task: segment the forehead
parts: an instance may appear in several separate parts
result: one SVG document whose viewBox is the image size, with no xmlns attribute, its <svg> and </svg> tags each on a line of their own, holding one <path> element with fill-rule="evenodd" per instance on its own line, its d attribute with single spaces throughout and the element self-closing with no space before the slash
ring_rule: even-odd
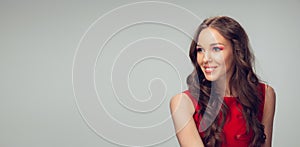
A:
<svg viewBox="0 0 300 147">
<path fill-rule="evenodd" d="M 209 46 L 213 44 L 221 43 L 222 44 L 228 44 L 229 42 L 229 40 L 228 40 L 221 35 L 216 29 L 209 27 L 210 28 L 206 28 L 201 31 L 198 37 L 197 44 L 204 47 Z"/>
</svg>

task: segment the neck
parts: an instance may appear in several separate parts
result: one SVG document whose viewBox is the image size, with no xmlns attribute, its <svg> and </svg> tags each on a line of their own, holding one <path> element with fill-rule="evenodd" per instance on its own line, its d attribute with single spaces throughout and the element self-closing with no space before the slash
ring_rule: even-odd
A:
<svg viewBox="0 0 300 147">
<path fill-rule="evenodd" d="M 221 93 L 225 96 L 231 96 L 229 97 L 234 96 L 235 96 L 235 91 L 232 89 L 230 89 L 230 83 L 229 85 L 230 77 L 232 76 L 227 76 L 225 78 L 225 76 L 216 81 L 216 85 L 219 85 L 217 86 L 219 90 L 222 90 L 220 91 L 224 93 Z"/>
</svg>

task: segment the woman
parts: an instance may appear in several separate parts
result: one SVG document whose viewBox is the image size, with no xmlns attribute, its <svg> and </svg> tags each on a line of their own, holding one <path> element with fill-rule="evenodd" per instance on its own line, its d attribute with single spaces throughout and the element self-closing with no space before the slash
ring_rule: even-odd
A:
<svg viewBox="0 0 300 147">
<path fill-rule="evenodd" d="M 253 70 L 253 63 L 254 57 L 249 47 L 249 42 L 247 34 L 238 22 L 229 17 L 222 16 L 205 19 L 199 27 L 193 40 L 190 47 L 190 58 L 195 68 L 193 72 L 187 77 L 188 90 L 171 98 L 170 106 L 178 140 L 182 147 L 221 146 L 232 147 L 261 146 L 270 147 L 272 140 L 272 132 L 275 107 L 275 93 L 272 87 L 262 83 Z"/>
</svg>

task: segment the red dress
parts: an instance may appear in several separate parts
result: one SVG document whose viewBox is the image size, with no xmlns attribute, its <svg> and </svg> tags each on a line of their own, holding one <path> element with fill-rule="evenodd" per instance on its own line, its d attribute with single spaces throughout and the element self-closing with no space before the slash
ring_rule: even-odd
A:
<svg viewBox="0 0 300 147">
<path fill-rule="evenodd" d="M 224 101 L 228 107 L 228 109 L 229 113 L 227 113 L 227 117 L 231 117 L 225 122 L 223 129 L 224 140 L 222 144 L 222 147 L 248 147 L 250 143 L 253 132 L 250 128 L 250 133 L 247 133 L 246 128 L 246 122 L 243 116 L 242 111 L 242 107 L 240 103 L 238 103 L 235 97 L 224 97 Z M 261 104 L 259 107 L 259 113 L 258 118 L 260 122 L 262 120 L 262 116 L 264 104 L 265 90 L 265 84 L 260 83 L 258 90 L 259 89 L 262 93 Z M 192 96 L 188 90 L 183 92 L 188 95 L 192 101 L 194 105 L 195 109 L 195 111 L 199 111 L 200 110 L 200 106 L 198 104 L 197 99 Z M 196 124 L 197 128 L 198 129 L 200 122 L 198 113 L 195 113 L 193 117 Z M 198 133 L 200 134 L 201 138 L 203 138 L 204 134 L 203 132 Z"/>
</svg>

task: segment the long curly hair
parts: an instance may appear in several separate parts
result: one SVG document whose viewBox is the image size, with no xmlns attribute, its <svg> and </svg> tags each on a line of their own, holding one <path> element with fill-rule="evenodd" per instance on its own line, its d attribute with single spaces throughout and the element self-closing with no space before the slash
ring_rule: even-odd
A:
<svg viewBox="0 0 300 147">
<path fill-rule="evenodd" d="M 204 136 L 202 139 L 205 146 L 221 146 L 222 142 L 225 141 L 222 135 L 222 128 L 226 122 L 226 118 L 228 107 L 218 97 L 225 95 L 218 95 L 218 92 L 212 89 L 213 82 L 206 80 L 204 75 L 197 61 L 197 49 L 196 49 L 198 37 L 202 30 L 209 27 L 218 31 L 222 36 L 230 41 L 233 49 L 233 73 L 229 81 L 229 91 L 234 91 L 237 97 L 237 101 L 241 104 L 243 115 L 247 123 L 247 132 L 249 132 L 251 128 L 253 131 L 253 135 L 251 139 L 250 146 L 261 146 L 265 141 L 264 127 L 258 119 L 259 111 L 259 105 L 262 103 L 260 97 L 262 95 L 257 89 L 260 81 L 253 69 L 254 61 L 254 56 L 250 49 L 248 36 L 240 24 L 232 18 L 225 16 L 218 16 L 205 19 L 198 28 L 191 43 L 189 55 L 192 62 L 195 68 L 193 72 L 187 77 L 187 82 L 189 90 L 194 97 L 198 98 L 198 104 L 201 108 L 199 112 L 197 112 L 201 118 L 206 113 L 208 114 L 208 118 L 211 119 L 212 123 L 204 132 Z M 215 113 L 216 109 L 209 104 L 208 103 L 210 99 L 221 105 L 220 111 Z M 219 113 L 218 117 L 214 118 L 212 114 Z"/>
</svg>

